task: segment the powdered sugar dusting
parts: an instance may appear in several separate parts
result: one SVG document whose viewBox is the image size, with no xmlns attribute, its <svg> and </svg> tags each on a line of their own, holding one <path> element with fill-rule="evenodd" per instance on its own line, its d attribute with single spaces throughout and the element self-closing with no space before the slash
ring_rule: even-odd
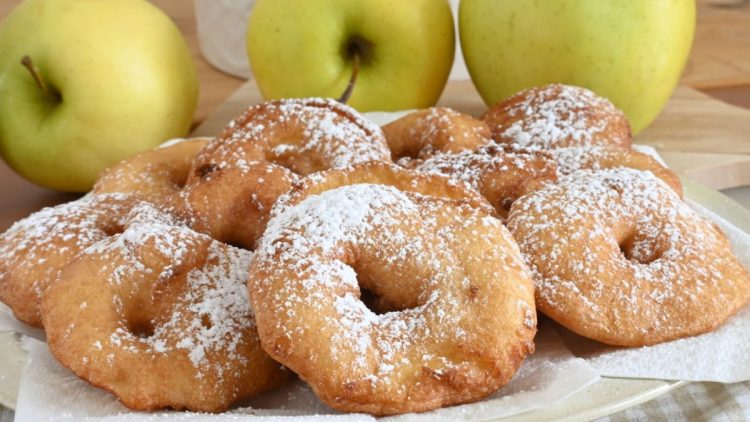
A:
<svg viewBox="0 0 750 422">
<path fill-rule="evenodd" d="M 538 298 L 554 316 L 570 313 L 565 319 L 576 318 L 580 324 L 594 325 L 613 337 L 635 337 L 662 334 L 668 337 L 682 331 L 686 325 L 704 318 L 707 309 L 720 310 L 733 301 L 730 297 L 746 288 L 728 288 L 740 268 L 731 253 L 716 253 L 728 246 L 722 234 L 687 206 L 675 193 L 651 173 L 625 168 L 595 171 L 581 170 L 544 189 L 521 198 L 511 209 L 509 226 L 535 276 Z"/>
<path fill-rule="evenodd" d="M 542 88 L 532 89 L 524 92 L 525 98 L 504 111 L 513 118 L 522 116 L 500 132 L 500 138 L 510 140 L 521 147 L 551 149 L 563 146 L 580 146 L 629 142 L 629 133 L 613 133 L 614 136 L 622 136 L 627 139 L 611 139 L 600 136 L 611 129 L 609 125 L 618 124 L 624 120 L 622 113 L 610 102 L 586 89 L 567 85 L 553 84 Z"/>
<path fill-rule="evenodd" d="M 217 143 L 224 144 L 219 148 L 224 160 L 235 161 L 244 157 L 237 154 L 237 144 L 250 142 L 259 144 L 259 148 L 268 151 L 262 156 L 283 165 L 296 161 L 306 163 L 297 165 L 292 169 L 303 174 L 329 168 L 342 168 L 369 161 L 390 161 L 390 152 L 380 127 L 362 116 L 353 109 L 330 99 L 311 98 L 309 99 L 286 99 L 269 102 L 253 107 L 231 122 Z"/>
<path fill-rule="evenodd" d="M 535 152 L 492 152 L 481 148 L 476 151 L 464 151 L 453 154 L 439 154 L 429 158 L 415 168 L 420 171 L 445 175 L 464 182 L 474 189 L 479 189 L 483 178 L 489 176 L 500 179 L 512 172 L 530 172 L 529 176 L 533 178 L 537 170 L 539 174 L 546 174 L 554 170 L 554 165 L 549 159 Z M 537 162 L 541 162 L 543 168 L 539 170 L 531 168 Z"/>
<path fill-rule="evenodd" d="M 554 158 L 557 164 L 558 172 L 561 176 L 570 174 L 581 169 L 599 170 L 610 167 L 617 167 L 609 164 L 615 162 L 621 162 L 620 168 L 628 165 L 627 158 L 632 154 L 641 154 L 627 149 L 614 147 L 596 146 L 589 146 L 587 147 L 573 147 L 559 148 L 548 151 Z"/>
<path fill-rule="evenodd" d="M 109 233 L 123 226 L 135 201 L 126 194 L 108 194 L 106 195 L 89 195 L 77 200 L 57 206 L 43 209 L 12 225 L 0 238 L 0 279 L 7 283 L 29 283 L 28 290 L 39 300 L 42 290 L 57 277 L 61 268 L 80 250 L 108 237 Z"/>
<path fill-rule="evenodd" d="M 598 170 L 612 168 L 624 167 L 651 172 L 657 177 L 663 180 L 681 196 L 682 185 L 677 176 L 650 155 L 628 148 L 608 146 L 590 146 L 588 147 L 574 147 L 558 148 L 546 152 L 557 162 L 557 171 L 559 176 L 567 175 L 582 169 Z"/>
<path fill-rule="evenodd" d="M 472 362 L 450 358 L 455 343 L 470 342 L 473 335 L 463 325 L 467 317 L 465 292 L 481 281 L 470 278 L 464 271 L 465 257 L 456 257 L 461 228 L 482 227 L 487 231 L 472 230 L 473 242 L 487 244 L 490 254 L 498 253 L 490 234 L 502 229 L 500 222 L 481 213 L 456 213 L 451 207 L 464 207 L 414 193 L 402 192 L 389 185 L 356 184 L 333 189 L 307 198 L 295 205 L 277 204 L 256 252 L 254 267 L 268 269 L 274 276 L 251 279 L 254 300 L 269 294 L 270 301 L 255 302 L 277 315 L 271 323 L 281 336 L 291 339 L 308 336 L 330 336 L 326 350 L 314 349 L 307 351 L 309 361 L 324 361 L 333 366 L 344 382 L 375 388 L 392 388 L 396 395 L 408 394 L 408 382 L 392 384 L 394 377 L 415 377 L 413 356 L 417 356 L 417 367 L 434 372 L 438 377 Z M 360 287 L 384 294 L 386 312 L 377 314 L 360 300 Z M 418 280 L 404 279 L 398 293 L 393 293 L 393 287 L 375 282 L 384 274 L 405 274 L 416 271 Z M 503 269 L 512 272 L 523 271 L 510 260 Z M 304 316 L 313 315 L 322 320 L 322 327 Z M 293 278 L 276 279 L 278 273 L 294 274 Z M 503 278 L 500 271 L 495 276 L 499 283 Z M 436 350 L 428 344 L 439 344 Z M 294 348 L 306 347 L 296 343 Z"/>
<path fill-rule="evenodd" d="M 153 333 L 147 336 L 140 336 L 130 331 L 127 326 L 119 327 L 101 341 L 108 346 L 131 353 L 179 355 L 184 351 L 195 370 L 195 377 L 201 378 L 210 372 L 221 382 L 225 376 L 236 376 L 225 371 L 249 361 L 242 351 L 243 344 L 256 335 L 254 331 L 255 323 L 249 301 L 246 285 L 252 253 L 216 242 L 187 228 L 171 224 L 168 219 L 144 219 L 132 224 L 120 235 L 85 250 L 82 254 L 94 257 L 108 257 L 110 264 L 106 264 L 101 273 L 109 274 L 107 281 L 112 287 L 112 292 L 129 291 L 124 286 L 132 285 L 136 290 L 155 290 L 154 297 L 164 294 L 174 300 L 166 315 L 153 314 Z M 112 300 L 122 321 L 127 321 L 128 297 L 116 295 Z M 166 283 L 176 277 L 184 281 L 184 285 L 170 287 L 169 291 L 159 294 L 159 283 Z M 196 261 L 196 254 L 206 253 L 205 261 Z M 164 262 L 164 267 L 154 266 L 154 262 Z M 152 280 L 154 285 L 144 285 L 144 280 Z M 118 364 L 116 355 L 108 364 Z M 164 303 L 152 305 L 165 310 Z M 181 276 L 181 269 L 186 267 L 188 272 Z"/>
<path fill-rule="evenodd" d="M 456 153 L 447 153 L 437 154 L 421 162 L 415 169 L 424 172 L 445 175 L 464 183 L 480 193 L 491 202 L 503 217 L 513 201 L 526 192 L 526 186 L 539 185 L 553 182 L 556 177 L 556 167 L 553 160 L 545 153 L 537 151 L 506 151 L 493 142 L 472 151 L 463 151 Z"/>
<path fill-rule="evenodd" d="M 610 158 L 619 151 L 604 147 L 568 147 L 549 150 L 557 162 L 558 172 L 561 176 L 570 174 L 581 169 L 601 170 L 601 159 Z"/>
<path fill-rule="evenodd" d="M 477 121 L 450 108 L 433 107 L 428 109 L 426 113 L 420 116 L 419 121 L 407 129 L 407 138 L 421 148 L 415 158 L 425 159 L 439 152 L 452 151 L 459 149 L 468 149 L 484 141 L 488 135 L 488 128 L 483 122 Z M 403 157 L 402 161 L 407 162 L 411 157 Z M 470 120 L 473 124 L 467 124 Z"/>
<path fill-rule="evenodd" d="M 213 243 L 209 251 L 208 262 L 211 264 L 203 268 L 192 270 L 187 277 L 188 288 L 183 300 L 188 304 L 185 312 L 173 312 L 169 321 L 158 328 L 153 337 L 152 343 L 157 344 L 159 339 L 176 336 L 180 338 L 175 347 L 189 351 L 190 362 L 199 370 L 210 366 L 217 367 L 210 354 L 228 353 L 229 358 L 246 363 L 247 359 L 238 353 L 238 348 L 243 338 L 242 333 L 248 330 L 254 330 L 255 325 L 245 284 L 252 254 L 240 249 L 219 247 L 217 243 Z M 187 327 L 185 327 L 186 316 L 192 316 L 187 319 Z"/>
</svg>

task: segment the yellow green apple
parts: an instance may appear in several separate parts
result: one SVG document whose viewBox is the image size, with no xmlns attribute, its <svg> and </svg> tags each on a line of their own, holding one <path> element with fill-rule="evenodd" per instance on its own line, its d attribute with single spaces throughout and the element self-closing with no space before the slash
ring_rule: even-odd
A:
<svg viewBox="0 0 750 422">
<path fill-rule="evenodd" d="M 198 85 L 195 67 L 183 38 L 173 22 L 157 8 L 144 0 L 26 0 L 16 7 L 0 24 L 0 154 L 15 171 L 32 182 L 54 189 L 66 191 L 85 191 L 91 187 L 97 175 L 103 168 L 137 152 L 154 147 L 165 140 L 183 135 L 188 131 L 197 101 Z"/>
<path fill-rule="evenodd" d="M 345 90 L 351 77 L 355 61 L 359 60 L 359 72 L 348 104 L 362 111 L 380 110 L 387 111 L 431 106 L 437 102 L 447 80 L 453 60 L 455 39 L 452 15 L 447 0 L 257 0 L 251 15 L 247 36 L 248 54 L 255 79 L 265 99 L 317 96 L 339 98 Z"/>
<path fill-rule="evenodd" d="M 459 27 L 462 49 L 471 77 L 486 103 L 493 104 L 525 88 L 556 82 L 583 86 L 611 100 L 626 113 L 635 133 L 647 127 L 662 109 L 677 84 L 691 48 L 696 16 L 695 0 L 555 0 L 533 1 L 503 0 L 461 0 L 459 12 Z"/>
</svg>

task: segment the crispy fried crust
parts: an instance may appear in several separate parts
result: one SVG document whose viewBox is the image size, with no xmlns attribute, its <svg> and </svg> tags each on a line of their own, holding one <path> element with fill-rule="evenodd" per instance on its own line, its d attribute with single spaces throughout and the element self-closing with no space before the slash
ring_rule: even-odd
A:
<svg viewBox="0 0 750 422">
<path fill-rule="evenodd" d="M 185 185 L 195 157 L 200 150 L 209 142 L 210 138 L 192 138 L 161 147 L 132 156 L 104 170 L 99 176 L 93 188 L 93 192 L 97 194 L 106 193 L 126 193 L 158 205 L 164 204 L 168 197 L 180 191 Z"/>
<path fill-rule="evenodd" d="M 556 185 L 550 185 L 518 200 L 512 205 L 508 225 L 534 275 L 538 308 L 557 322 L 581 335 L 612 345 L 629 346 L 648 345 L 703 333 L 714 329 L 745 305 L 750 297 L 750 276 L 732 253 L 725 235 L 714 225 L 697 214 L 670 188 L 651 173 L 625 168 L 595 171 L 582 170 L 564 178 Z"/>
<path fill-rule="evenodd" d="M 383 131 L 388 143 L 393 161 L 407 162 L 411 159 L 426 159 L 436 153 L 457 152 L 465 150 L 471 150 L 487 142 L 491 135 L 490 130 L 486 123 L 469 115 L 458 112 L 449 108 L 433 107 L 410 113 L 384 126 Z"/>
<path fill-rule="evenodd" d="M 139 211 L 139 220 L 128 225 L 124 232 L 83 251 L 62 271 L 59 281 L 48 289 L 43 298 L 42 310 L 49 348 L 58 361 L 89 383 L 114 393 L 125 406 L 139 410 L 152 410 L 165 408 L 212 412 L 224 411 L 234 402 L 278 385 L 286 379 L 287 373 L 261 349 L 246 289 L 247 271 L 253 253 L 222 244 L 186 228 L 177 226 L 168 218 L 149 219 Z"/>
<path fill-rule="evenodd" d="M 678 176 L 649 155 L 632 149 L 607 146 L 597 147 L 576 147 L 560 148 L 548 151 L 556 161 L 558 168 L 558 174 L 562 176 L 570 174 L 578 170 L 585 169 L 597 170 L 624 167 L 645 171 L 649 171 L 668 185 L 681 197 L 683 196 L 682 185 Z"/>
<path fill-rule="evenodd" d="M 276 205 L 251 267 L 249 287 L 263 347 L 270 355 L 300 375 L 324 402 L 338 410 L 383 415 L 431 410 L 438 407 L 481 400 L 509 381 L 532 348 L 536 325 L 532 282 L 515 243 L 485 202 L 467 190 L 459 196 L 460 189 L 439 176 L 414 173 L 383 164 L 373 163 L 348 170 L 333 170 L 309 177 Z"/>
<path fill-rule="evenodd" d="M 185 188 L 171 198 L 171 208 L 173 213 L 190 222 L 194 229 L 207 233 L 216 239 L 252 250 L 264 228 L 271 208 L 278 196 L 286 192 L 299 176 L 330 168 L 344 167 L 373 160 L 390 161 L 387 144 L 380 128 L 365 119 L 354 110 L 335 101 L 323 99 L 290 99 L 265 102 L 251 107 L 229 124 L 218 137 L 199 152 L 190 171 Z"/>
<path fill-rule="evenodd" d="M 505 219 L 512 203 L 520 197 L 542 187 L 547 183 L 554 183 L 557 178 L 557 169 L 554 161 L 550 155 L 539 151 L 516 151 L 506 150 L 493 142 L 474 150 L 450 154 L 437 154 L 419 163 L 414 169 L 420 171 L 445 175 L 463 182 L 479 192 L 494 206 L 496 211 L 501 218 Z"/>
<path fill-rule="evenodd" d="M 0 299 L 10 307 L 19 320 L 36 327 L 43 326 L 39 308 L 42 296 L 47 287 L 56 281 L 62 268 L 79 252 L 97 242 L 107 238 L 122 228 L 130 211 L 139 201 L 132 196 L 121 194 L 108 194 L 95 196 L 87 196 L 79 200 L 41 210 L 16 223 L 0 236 Z"/>
<path fill-rule="evenodd" d="M 330 99 L 309 98 L 270 101 L 250 107 L 227 126 L 218 137 L 217 141 L 210 144 L 197 156 L 195 169 L 209 164 L 218 165 L 225 163 L 236 166 L 255 161 L 266 161 L 280 165 L 301 176 L 332 168 L 341 168 L 369 161 L 390 161 L 390 153 L 382 130 L 353 109 Z"/>
<path fill-rule="evenodd" d="M 285 168 L 269 162 L 252 162 L 245 166 L 215 166 L 196 169 L 189 184 L 181 191 L 170 198 L 170 212 L 188 223 L 192 229 L 209 235 L 214 239 L 250 250 L 254 250 L 256 242 L 264 230 L 270 210 L 279 196 L 288 191 L 297 176 Z"/>
<path fill-rule="evenodd" d="M 618 146 L 627 147 L 632 144 L 630 127 L 624 113 L 607 100 L 586 89 L 568 85 L 552 84 L 524 90 L 490 108 L 482 117 L 492 131 L 492 138 L 499 143 L 506 143 L 528 148 L 552 149 L 561 147 L 602 146 Z"/>
</svg>

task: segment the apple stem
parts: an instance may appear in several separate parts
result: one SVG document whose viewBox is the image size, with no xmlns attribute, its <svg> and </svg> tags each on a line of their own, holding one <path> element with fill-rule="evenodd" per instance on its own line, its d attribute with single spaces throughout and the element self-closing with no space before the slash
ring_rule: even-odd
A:
<svg viewBox="0 0 750 422">
<path fill-rule="evenodd" d="M 345 90 L 341 96 L 339 97 L 337 101 L 343 104 L 346 104 L 350 98 L 353 92 L 354 87 L 356 83 L 359 70 L 360 62 L 360 55 L 358 49 L 354 48 L 352 51 L 352 55 L 353 65 L 352 74 Z"/>
<path fill-rule="evenodd" d="M 46 94 L 51 94 L 44 80 L 41 76 L 39 69 L 34 65 L 31 59 L 27 54 L 21 60 L 21 64 L 28 69 L 32 76 L 35 81 L 41 90 Z"/>
</svg>

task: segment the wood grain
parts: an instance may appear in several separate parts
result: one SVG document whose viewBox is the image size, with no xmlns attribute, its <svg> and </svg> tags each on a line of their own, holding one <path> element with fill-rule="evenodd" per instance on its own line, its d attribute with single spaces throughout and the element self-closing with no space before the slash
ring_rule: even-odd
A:
<svg viewBox="0 0 750 422">
<path fill-rule="evenodd" d="M 750 85 L 750 2 L 743 0 L 699 0 L 695 36 L 691 56 L 683 76 L 682 83 L 700 89 L 711 89 L 720 87 Z"/>
</svg>

